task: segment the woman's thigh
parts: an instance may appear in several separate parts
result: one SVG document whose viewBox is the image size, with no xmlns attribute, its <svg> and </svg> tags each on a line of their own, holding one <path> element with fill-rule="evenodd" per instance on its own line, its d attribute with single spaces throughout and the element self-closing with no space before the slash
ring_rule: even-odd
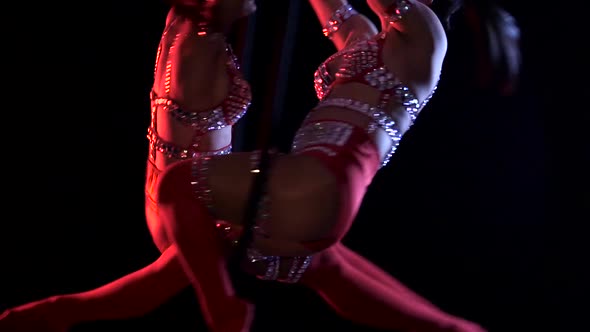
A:
<svg viewBox="0 0 590 332">
<path fill-rule="evenodd" d="M 307 156 L 282 155 L 273 157 L 263 200 L 264 204 L 256 221 L 258 229 L 255 233 L 254 246 L 266 255 L 297 256 L 313 253 L 301 243 L 323 240 L 328 237 L 333 237 L 333 231 L 339 222 L 339 192 L 333 175 L 316 160 Z M 213 157 L 206 162 L 206 167 L 195 166 L 200 164 L 190 160 L 180 162 L 165 171 L 177 173 L 163 177 L 179 182 L 174 185 L 176 195 L 192 195 L 196 197 L 200 195 L 190 183 L 196 179 L 201 183 L 198 188 L 207 192 L 208 199 L 200 202 L 195 199 L 195 204 L 210 202 L 211 213 L 216 220 L 227 222 L 238 229 L 245 223 L 244 218 L 248 203 L 258 164 L 255 153 L 231 153 L 233 154 Z"/>
<path fill-rule="evenodd" d="M 148 161 L 146 169 L 145 196 L 145 216 L 149 232 L 150 232 L 153 242 L 161 253 L 165 251 L 172 244 L 168 237 L 162 224 L 159 219 L 158 212 L 158 207 L 155 199 L 156 195 L 155 188 L 157 182 L 162 171 L 158 169 L 155 165 Z"/>
<path fill-rule="evenodd" d="M 257 242 L 269 242 L 262 239 L 266 239 L 279 243 L 312 241 L 324 238 L 326 234 L 330 233 L 338 219 L 338 190 L 333 175 L 316 160 L 305 156 L 279 155 L 272 158 L 268 179 L 257 223 L 260 230 Z M 209 183 L 212 194 L 214 214 L 216 218 L 238 225 L 242 225 L 256 171 L 252 172 L 257 166 L 253 161 L 252 153 L 236 153 L 231 155 L 216 157 L 211 160 L 209 172 Z"/>
</svg>

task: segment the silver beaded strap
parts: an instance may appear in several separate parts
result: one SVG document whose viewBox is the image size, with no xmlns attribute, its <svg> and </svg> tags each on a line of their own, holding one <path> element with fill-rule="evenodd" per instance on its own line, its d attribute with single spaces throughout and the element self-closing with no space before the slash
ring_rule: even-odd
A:
<svg viewBox="0 0 590 332">
<path fill-rule="evenodd" d="M 266 264 L 265 274 L 256 277 L 262 280 L 293 284 L 299 282 L 299 281 L 311 263 L 312 256 L 298 256 L 292 257 L 268 256 L 262 255 L 257 249 L 250 248 L 247 252 L 247 258 L 250 263 L 262 263 Z M 292 262 L 285 278 L 280 278 L 281 272 L 281 259 L 292 259 Z"/>
<path fill-rule="evenodd" d="M 213 130 L 218 130 L 236 123 L 245 114 L 251 103 L 251 94 L 249 84 L 239 75 L 232 75 L 232 84 L 228 95 L 224 101 L 218 106 L 211 109 L 197 112 L 188 112 L 182 109 L 179 105 L 169 98 L 158 97 L 154 92 L 151 93 L 152 105 L 153 110 L 160 106 L 165 111 L 170 113 L 176 119 L 185 125 L 193 127 L 198 132 L 202 133 Z"/>
<path fill-rule="evenodd" d="M 208 178 L 209 164 L 212 156 L 231 154 L 231 149 L 223 149 L 216 151 L 208 151 L 200 153 L 192 158 L 192 174 L 191 184 L 193 188 L 193 191 L 199 201 L 200 201 L 213 213 L 213 201 L 211 193 L 212 191 L 209 184 Z M 258 166 L 261 154 L 261 151 L 254 151 L 250 156 L 250 171 L 253 172 Z M 263 200 L 264 208 L 262 217 L 268 218 L 266 214 L 268 213 L 266 206 L 268 204 L 268 200 Z"/>
<path fill-rule="evenodd" d="M 149 147 L 152 153 L 156 151 L 164 154 L 168 158 L 172 158 L 180 160 L 197 157 L 202 157 L 228 154 L 232 152 L 232 146 L 230 145 L 219 150 L 211 151 L 196 151 L 183 148 L 173 143 L 168 142 L 159 136 L 152 127 L 149 127 L 147 136 L 149 143 Z"/>
<path fill-rule="evenodd" d="M 309 122 L 304 125 L 297 131 L 292 144 L 292 153 L 299 153 L 310 147 L 318 145 L 331 145 L 340 147 L 345 145 L 348 141 L 353 131 L 353 126 L 347 123 L 339 121 L 323 120 L 319 120 L 317 121 Z"/>
<path fill-rule="evenodd" d="M 326 107 L 339 107 L 348 109 L 359 113 L 372 119 L 372 122 L 368 130 L 368 134 L 379 128 L 385 131 L 392 140 L 392 147 L 382 162 L 381 167 L 385 166 L 389 161 L 397 149 L 398 146 L 401 139 L 401 134 L 398 129 L 395 129 L 396 122 L 382 109 L 357 100 L 345 98 L 331 98 L 319 102 L 315 109 Z"/>
<path fill-rule="evenodd" d="M 192 167 L 192 177 L 191 184 L 194 193 L 197 199 L 213 214 L 213 202 L 210 185 L 209 186 L 208 176 L 210 157 L 199 157 L 193 158 Z"/>
<path fill-rule="evenodd" d="M 390 23 L 390 24 L 394 24 L 399 21 L 404 17 L 406 13 L 410 11 L 413 5 L 407 0 L 397 0 L 386 9 L 386 13 L 385 17 L 386 21 Z"/>
<path fill-rule="evenodd" d="M 293 262 L 287 276 L 287 278 L 279 280 L 281 282 L 292 284 L 299 282 L 299 281 L 311 263 L 312 256 L 298 256 L 293 258 Z"/>
<path fill-rule="evenodd" d="M 349 4 L 344 4 L 335 11 L 330 18 L 323 28 L 323 33 L 327 38 L 332 39 L 334 34 L 338 31 L 343 23 L 347 20 L 353 16 L 359 13 Z"/>
</svg>

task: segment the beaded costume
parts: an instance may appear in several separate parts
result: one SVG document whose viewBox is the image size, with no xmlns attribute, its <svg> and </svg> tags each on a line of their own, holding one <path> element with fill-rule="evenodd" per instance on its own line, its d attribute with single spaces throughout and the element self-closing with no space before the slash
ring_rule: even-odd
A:
<svg viewBox="0 0 590 332">
<path fill-rule="evenodd" d="M 195 161 L 196 168 L 199 168 L 201 158 L 217 155 L 229 154 L 232 150 L 231 144 L 221 149 L 213 151 L 200 151 L 199 147 L 202 137 L 210 131 L 217 130 L 234 125 L 244 116 L 251 103 L 251 88 L 240 72 L 238 62 L 229 45 L 226 45 L 226 52 L 228 56 L 227 71 L 231 84 L 228 95 L 220 104 L 208 110 L 196 112 L 187 112 L 173 100 L 165 97 L 159 97 L 153 90 L 150 94 L 151 106 L 151 121 L 148 130 L 149 149 L 146 186 L 147 197 L 153 202 L 153 192 L 159 176 L 162 170 L 158 169 L 155 162 L 159 152 L 162 157 L 172 161 L 185 160 L 191 158 Z M 169 114 L 172 121 L 176 121 L 193 129 L 193 136 L 190 146 L 180 146 L 174 143 L 165 141 L 158 134 L 157 125 L 157 112 L 165 112 Z M 166 63 L 166 75 L 165 92 L 170 93 L 170 79 L 172 64 Z M 198 197 L 204 197 L 201 191 L 205 190 L 198 181 L 193 181 Z M 156 57 L 156 67 L 160 59 L 161 48 L 160 44 Z M 162 38 L 168 34 L 164 31 Z M 170 50 L 174 49 L 173 45 Z"/>
<path fill-rule="evenodd" d="M 306 120 L 297 132 L 292 145 L 292 153 L 309 155 L 321 161 L 339 179 L 342 205 L 341 214 L 342 223 L 339 229 L 334 229 L 335 237 L 340 238 L 347 232 L 364 196 L 364 190 L 369 184 L 380 167 L 386 165 L 398 147 L 402 135 L 395 122 L 389 114 L 391 103 L 401 105 L 410 116 L 412 123 L 433 94 L 420 103 L 408 86 L 403 83 L 386 67 L 382 56 L 386 33 L 380 33 L 371 39 L 359 41 L 329 57 L 317 70 L 314 75 L 314 84 L 319 103 L 314 110 L 326 107 L 338 107 L 352 110 L 370 118 L 372 123 L 366 129 L 335 118 Z M 266 262 L 266 273 L 258 278 L 266 280 L 275 280 L 290 283 L 297 282 L 311 261 L 311 257 L 291 257 L 293 263 L 288 273 L 298 277 L 279 279 L 281 257 L 261 255 L 258 251 L 251 249 L 247 258 L 252 262 Z M 342 83 L 355 82 L 373 87 L 381 92 L 379 104 L 371 105 L 352 99 L 340 98 L 330 98 L 330 93 L 335 83 Z M 350 5 L 346 5 L 335 12 L 335 16 L 324 29 L 324 34 L 329 37 L 344 21 L 357 13 Z M 391 147 L 386 157 L 381 161 L 375 145 L 369 135 L 379 129 L 385 131 L 391 139 Z M 410 8 L 408 2 L 400 1 L 400 6 L 394 8 L 390 17 L 393 22 L 399 20 Z M 324 246 L 323 240 L 303 245 L 311 249 Z M 340 64 L 335 73 L 331 73 L 328 68 L 339 60 Z M 229 233 L 232 226 L 224 224 L 220 226 Z M 267 214 L 265 218 L 259 218 L 259 229 L 263 220 L 268 218 Z M 267 204 L 268 196 L 262 199 Z M 266 213 L 262 208 L 261 215 Z M 326 239 L 326 243 L 334 239 Z"/>
<path fill-rule="evenodd" d="M 253 248 L 248 249 L 244 264 L 264 265 L 265 271 L 257 278 L 288 283 L 300 282 L 315 291 L 334 311 L 347 320 L 382 330 L 434 332 L 484 332 L 478 326 L 446 314 L 404 286 L 387 273 L 346 247 L 339 241 L 348 230 L 368 186 L 378 169 L 387 163 L 400 141 L 402 131 L 390 115 L 392 104 L 403 107 L 413 121 L 428 99 L 419 102 L 410 89 L 385 67 L 382 57 L 385 34 L 380 34 L 371 39 L 360 41 L 328 58 L 316 71 L 314 81 L 319 102 L 315 109 L 332 108 L 332 113 L 324 112 L 324 117 L 307 118 L 297 133 L 292 146 L 292 154 L 309 156 L 317 160 L 336 176 L 340 196 L 340 223 L 328 239 L 301 244 L 315 252 L 315 256 L 295 257 L 265 256 Z M 216 151 L 203 151 L 199 144 L 207 132 L 233 125 L 244 115 L 251 101 L 250 87 L 240 74 L 235 60 L 228 49 L 229 59 L 227 66 L 231 87 L 225 100 L 217 107 L 199 112 L 187 112 L 173 100 L 151 93 L 151 122 L 148 130 L 149 150 L 146 195 L 156 218 L 166 232 L 172 245 L 161 249 L 163 255 L 151 265 L 95 290 L 77 295 L 76 310 L 65 310 L 62 318 L 57 316 L 55 326 L 66 327 L 77 321 L 115 319 L 136 316 L 153 309 L 189 283 L 195 289 L 205 321 L 211 331 L 235 332 L 248 331 L 253 319 L 252 304 L 236 295 L 232 287 L 226 266 L 227 254 L 223 247 L 224 242 L 215 233 L 232 242 L 239 238 L 230 225 L 216 220 L 208 180 L 208 163 L 213 156 L 231 153 L 231 145 Z M 348 82 L 354 82 L 372 86 L 380 92 L 380 100 L 375 106 L 352 99 L 330 97 L 332 86 Z M 157 118 L 162 119 L 164 114 L 172 123 L 191 128 L 192 140 L 187 147 L 164 140 L 158 133 Z M 346 3 L 323 28 L 327 38 L 339 30 L 339 25 L 357 13 Z M 259 202 L 259 213 L 254 231 L 264 236 L 265 222 L 273 222 L 268 207 L 271 203 L 267 194 Z M 391 139 L 391 149 L 383 159 L 371 137 L 376 130 L 383 130 Z M 338 108 L 356 112 L 370 119 L 368 127 L 340 120 Z M 399 21 L 410 8 L 407 0 L 396 0 L 387 13 L 391 22 Z M 164 93 L 169 94 L 172 62 L 165 63 Z M 0 316 L 0 324 L 18 318 L 18 311 L 10 311 Z M 196 34 L 199 38 L 208 35 L 207 22 L 202 21 Z M 260 152 L 253 152 L 251 168 L 259 166 Z M 30 304 L 44 312 L 44 305 Z M 163 173 L 155 165 L 167 165 Z M 151 197 L 157 192 L 158 203 Z M 174 51 L 174 44 L 168 47 L 169 52 Z M 334 63 L 339 67 L 331 72 Z"/>
</svg>

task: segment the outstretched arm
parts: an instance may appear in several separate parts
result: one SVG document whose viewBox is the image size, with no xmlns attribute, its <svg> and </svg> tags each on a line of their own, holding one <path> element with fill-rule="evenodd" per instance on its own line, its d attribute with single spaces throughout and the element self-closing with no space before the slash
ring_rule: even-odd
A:
<svg viewBox="0 0 590 332">
<path fill-rule="evenodd" d="M 344 22 L 339 23 L 338 29 L 330 34 L 330 37 L 337 49 L 339 50 L 345 47 L 351 42 L 356 40 L 367 39 L 373 36 L 378 32 L 375 26 L 366 16 L 357 13 L 349 18 Z M 319 21 L 323 28 L 326 28 L 330 21 L 335 18 L 336 11 L 349 5 L 347 0 L 308 0 L 314 10 Z"/>
</svg>

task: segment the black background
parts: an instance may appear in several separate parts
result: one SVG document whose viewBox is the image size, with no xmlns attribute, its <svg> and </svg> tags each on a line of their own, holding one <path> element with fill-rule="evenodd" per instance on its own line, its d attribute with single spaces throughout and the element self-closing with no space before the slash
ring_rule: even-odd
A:
<svg viewBox="0 0 590 332">
<path fill-rule="evenodd" d="M 492 331 L 580 331 L 588 329 L 583 303 L 587 301 L 588 262 L 585 225 L 588 221 L 588 193 L 584 171 L 588 160 L 586 88 L 582 52 L 588 38 L 576 5 L 538 2 L 505 2 L 522 27 L 524 63 L 521 88 L 512 98 L 473 92 L 461 76 L 466 60 L 461 43 L 451 35 L 449 51 L 439 90 L 386 169 L 377 175 L 346 243 L 448 311 L 480 322 Z M 103 284 L 150 263 L 159 255 L 152 243 L 143 218 L 143 184 L 147 142 L 145 135 L 149 120 L 148 94 L 152 81 L 153 61 L 167 9 L 160 1 L 126 1 L 25 4 L 25 8 L 6 10 L 15 21 L 4 31 L 4 118 L 3 122 L 4 178 L 3 218 L 0 228 L 2 256 L 0 294 L 0 309 L 59 293 L 81 291 Z M 279 146 L 287 146 L 301 119 L 315 102 L 312 80 L 314 68 L 333 51 L 306 2 L 301 4 L 282 112 L 274 119 L 282 133 L 276 138 Z M 316 295 L 297 286 L 267 286 L 257 296 L 260 303 L 255 331 L 289 331 L 310 330 L 319 324 L 339 330 L 367 331 L 340 320 Z M 261 1 L 249 77 L 254 89 L 254 106 L 239 128 L 236 149 L 247 150 L 255 144 L 260 112 L 270 104 L 267 90 L 275 79 L 268 72 L 269 55 L 279 46 L 274 23 L 286 21 L 286 1 Z M 173 331 L 203 331 L 196 302 L 189 289 L 147 317 L 121 322 L 102 322 L 79 327 L 76 331 L 96 331 L 125 329 Z"/>
</svg>

